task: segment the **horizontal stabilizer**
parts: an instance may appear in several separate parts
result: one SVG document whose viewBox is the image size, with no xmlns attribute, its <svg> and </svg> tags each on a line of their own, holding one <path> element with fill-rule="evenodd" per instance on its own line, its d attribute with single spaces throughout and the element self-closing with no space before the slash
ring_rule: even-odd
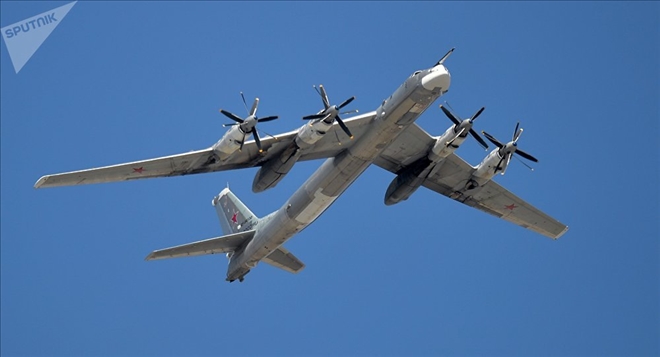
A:
<svg viewBox="0 0 660 357">
<path fill-rule="evenodd" d="M 292 273 L 297 273 L 302 270 L 306 265 L 303 263 L 286 249 L 284 247 L 280 247 L 262 260 L 272 266 L 285 270 Z"/>
<path fill-rule="evenodd" d="M 202 255 L 212 254 L 233 252 L 239 249 L 252 239 L 256 231 L 251 230 L 238 233 L 204 240 L 177 246 L 154 251 L 145 258 L 145 260 L 151 260 Z"/>
</svg>

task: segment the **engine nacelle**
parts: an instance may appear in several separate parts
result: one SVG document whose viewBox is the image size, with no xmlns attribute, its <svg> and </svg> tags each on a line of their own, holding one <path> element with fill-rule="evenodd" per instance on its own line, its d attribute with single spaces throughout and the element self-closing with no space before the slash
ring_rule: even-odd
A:
<svg viewBox="0 0 660 357">
<path fill-rule="evenodd" d="M 309 123 L 300 128 L 295 140 L 296 145 L 300 148 L 304 149 L 310 147 L 323 137 L 332 126 L 332 123 L 328 123 L 323 120 L 319 120 L 317 121 Z"/>
<path fill-rule="evenodd" d="M 414 187 L 413 181 L 417 178 L 410 175 L 397 175 L 393 180 L 388 187 L 386 192 L 384 201 L 386 205 L 393 205 L 402 201 L 406 200 L 416 191 L 417 187 Z"/>
<path fill-rule="evenodd" d="M 467 133 L 464 135 L 462 134 L 457 137 L 453 126 L 448 128 L 446 132 L 440 136 L 436 138 L 435 143 L 428 155 L 429 160 L 436 162 L 438 162 L 451 154 L 463 143 L 466 138 Z"/>
<path fill-rule="evenodd" d="M 224 160 L 239 149 L 242 141 L 245 135 L 240 128 L 241 127 L 237 125 L 231 127 L 219 141 L 213 146 L 213 150 L 215 154 L 220 160 Z"/>
<path fill-rule="evenodd" d="M 392 205 L 408 199 L 421 185 L 431 170 L 435 167 L 435 163 L 425 158 L 423 158 L 398 174 L 389 185 L 385 195 L 385 199 L 384 201 L 386 205 Z"/>
<path fill-rule="evenodd" d="M 491 151 L 477 167 L 473 174 L 473 177 L 476 178 L 480 185 L 490 180 L 496 173 L 496 169 L 499 162 L 502 161 L 501 166 L 502 166 L 506 165 L 499 153 L 499 149 L 494 149 L 496 150 Z M 503 167 L 499 168 L 503 170 Z"/>
<path fill-rule="evenodd" d="M 280 155 L 269 160 L 261 167 L 255 176 L 252 188 L 253 192 L 260 192 L 273 187 L 282 180 L 287 173 L 291 170 L 293 166 L 298 160 L 302 153 L 295 143 L 291 143 Z"/>
</svg>

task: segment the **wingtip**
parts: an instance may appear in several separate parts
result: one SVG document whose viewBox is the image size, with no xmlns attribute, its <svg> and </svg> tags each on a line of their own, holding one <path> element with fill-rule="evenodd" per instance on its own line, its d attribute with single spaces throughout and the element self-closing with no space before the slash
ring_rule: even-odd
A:
<svg viewBox="0 0 660 357">
<path fill-rule="evenodd" d="M 556 240 L 563 236 L 569 229 L 569 227 L 567 226 L 565 226 L 564 230 L 557 235 L 554 239 Z"/>
<path fill-rule="evenodd" d="M 146 261 L 150 261 L 155 259 L 154 254 L 156 252 L 151 252 L 150 254 L 146 256 L 144 260 Z"/>
<path fill-rule="evenodd" d="M 37 189 L 42 187 L 46 182 L 49 176 L 43 176 L 34 184 L 34 188 Z"/>
</svg>

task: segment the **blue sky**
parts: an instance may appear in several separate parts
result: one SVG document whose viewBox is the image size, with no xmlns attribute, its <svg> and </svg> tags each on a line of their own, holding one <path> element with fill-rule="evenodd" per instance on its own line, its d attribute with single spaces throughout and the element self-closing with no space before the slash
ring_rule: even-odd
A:
<svg viewBox="0 0 660 357">
<path fill-rule="evenodd" d="M 660 5 L 656 2 L 356 2 L 78 2 L 20 72 L 15 74 L 5 45 L 1 51 L 1 354 L 8 356 L 37 355 L 540 355 L 658 355 L 660 330 L 659 191 Z M 475 127 L 507 141 L 518 119 L 525 130 L 518 145 L 541 160 L 532 173 L 517 161 L 496 181 L 571 227 L 557 242 L 465 206 L 423 188 L 403 203 L 387 208 L 382 200 L 392 175 L 377 167 L 371 167 L 312 225 L 285 245 L 308 266 L 296 276 L 261 264 L 241 284 L 224 282 L 227 261 L 220 256 L 145 262 L 144 257 L 153 250 L 222 234 L 210 199 L 227 185 L 259 216 L 278 208 L 322 162 L 300 162 L 276 188 L 256 195 L 250 191 L 255 169 L 162 179 L 37 190 L 31 186 L 42 175 L 168 155 L 208 147 L 225 133 L 219 107 L 242 114 L 239 90 L 248 98 L 261 97 L 260 114 L 281 117 L 260 127 L 273 134 L 302 126 L 301 116 L 316 112 L 322 104 L 311 85 L 324 84 L 333 103 L 355 95 L 351 108 L 372 111 L 415 70 L 430 67 L 452 46 L 457 48 L 446 64 L 452 75 L 451 91 L 424 113 L 417 123 L 432 134 L 441 134 L 451 124 L 437 107 L 445 99 L 463 118 L 486 106 Z M 6 26 L 68 2 L 1 2 L 0 26 Z M 475 166 L 487 154 L 471 139 L 457 153 Z"/>
</svg>

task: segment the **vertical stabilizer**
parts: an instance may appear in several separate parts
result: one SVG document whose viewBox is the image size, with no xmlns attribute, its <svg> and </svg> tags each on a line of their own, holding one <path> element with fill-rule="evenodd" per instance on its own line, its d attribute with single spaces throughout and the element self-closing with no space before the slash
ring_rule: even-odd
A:
<svg viewBox="0 0 660 357">
<path fill-rule="evenodd" d="M 259 219 L 227 188 L 225 188 L 213 199 L 212 203 L 216 209 L 223 233 L 227 235 L 245 231 L 255 229 Z"/>
</svg>

